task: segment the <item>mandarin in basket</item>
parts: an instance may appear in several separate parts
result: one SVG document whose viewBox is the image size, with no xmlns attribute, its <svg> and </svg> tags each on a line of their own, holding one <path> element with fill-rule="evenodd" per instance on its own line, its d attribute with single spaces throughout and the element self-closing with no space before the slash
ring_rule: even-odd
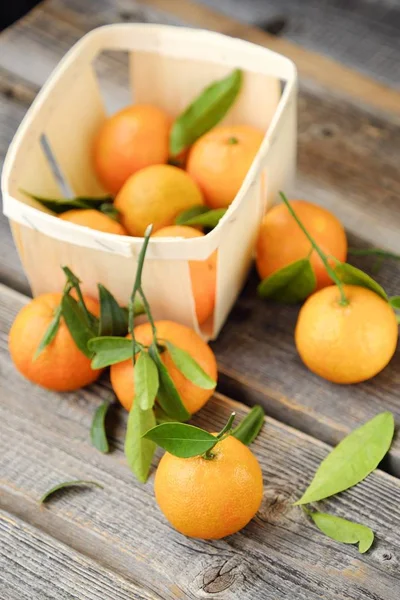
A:
<svg viewBox="0 0 400 600">
<path fill-rule="evenodd" d="M 171 118 L 162 109 L 151 105 L 133 105 L 123 109 L 105 121 L 94 141 L 93 150 L 93 157 L 95 172 L 106 190 L 113 194 L 118 192 L 129 176 L 141 169 L 150 165 L 166 163 L 168 159 L 169 149 L 169 132 L 171 124 Z"/>
<path fill-rule="evenodd" d="M 35 354 L 53 318 L 62 298 L 62 293 L 48 293 L 36 297 L 20 310 L 14 321 L 9 334 L 9 348 L 12 360 L 22 375 L 34 383 L 50 390 L 59 391 L 72 391 L 92 383 L 99 377 L 101 370 L 92 370 L 91 365 L 91 360 L 78 349 L 62 317 L 56 335 L 49 345 L 35 359 Z M 91 298 L 85 296 L 84 300 L 89 311 L 95 316 L 99 316 L 99 304 Z"/>
<path fill-rule="evenodd" d="M 256 265 L 260 278 L 263 279 L 293 262 L 307 257 L 312 249 L 310 242 L 284 204 L 283 203 L 274 207 L 265 215 L 260 228 L 256 248 Z M 298 217 L 317 244 L 322 249 L 326 255 L 334 257 L 339 260 L 345 262 L 347 254 L 347 241 L 344 227 L 336 217 L 326 209 L 312 203 L 302 200 L 291 200 L 290 203 Z M 310 261 L 317 280 L 316 290 L 332 284 L 331 280 L 321 259 L 315 251 L 311 252 Z"/>
<path fill-rule="evenodd" d="M 132 236 L 142 237 L 148 225 L 153 224 L 153 232 L 173 223 L 177 215 L 185 210 L 194 206 L 204 204 L 202 193 L 197 185 L 186 172 L 179 168 L 171 165 L 154 165 L 141 170 L 130 177 L 119 192 L 114 202 L 115 208 L 119 211 L 122 224 Z"/>
<path fill-rule="evenodd" d="M 343 291 L 348 303 L 344 304 L 340 302 L 340 290 L 334 285 L 325 288 L 310 296 L 301 308 L 295 330 L 295 340 L 297 349 L 303 361 L 312 372 L 332 382 L 342 384 L 353 384 L 372 378 L 388 364 L 395 351 L 398 339 L 398 324 L 394 311 L 388 302 L 369 289 L 352 285 L 343 285 Z"/>
<path fill-rule="evenodd" d="M 187 171 L 199 185 L 204 194 L 206 204 L 212 208 L 225 208 L 232 202 L 240 188 L 247 173 L 258 151 L 264 136 L 263 132 L 253 127 L 245 125 L 233 125 L 231 126 L 217 126 L 196 141 L 190 151 L 186 167 Z"/>
<path fill-rule="evenodd" d="M 260 465 L 251 450 L 235 437 L 229 436 L 219 442 L 212 450 L 212 457 L 196 456 L 189 458 L 179 458 L 167 452 L 163 456 L 157 469 L 154 485 L 156 500 L 161 510 L 170 523 L 180 532 L 187 536 L 204 539 L 219 539 L 235 533 L 244 527 L 254 517 L 260 506 L 263 494 L 263 479 Z"/>
<path fill-rule="evenodd" d="M 183 325 L 170 321 L 156 321 L 157 339 L 161 345 L 163 340 L 170 342 L 182 350 L 186 351 L 196 361 L 209 377 L 216 381 L 217 377 L 217 366 L 215 357 L 210 347 L 195 331 Z M 168 350 L 164 350 L 161 355 L 162 360 L 168 371 L 187 410 L 192 414 L 198 411 L 209 399 L 213 393 L 213 390 L 200 388 L 190 381 L 178 370 L 169 354 Z M 111 366 L 110 373 L 111 382 L 114 392 L 121 403 L 129 412 L 134 396 L 134 377 L 132 360 L 130 359 Z M 151 326 L 148 322 L 135 327 L 134 332 L 136 341 L 144 345 L 148 346 L 152 343 L 153 337 Z"/>
<path fill-rule="evenodd" d="M 199 324 L 204 323 L 212 313 L 214 309 L 216 286 L 216 267 L 217 253 L 215 250 L 208 259 L 202 261 L 192 260 L 189 264 L 190 273 L 196 313 Z M 205 234 L 191 227 L 185 226 L 172 225 L 161 229 L 154 234 L 153 237 L 181 237 L 186 238 L 203 237 Z"/>
<path fill-rule="evenodd" d="M 95 209 L 72 209 L 61 214 L 59 218 L 78 225 L 87 227 L 98 231 L 120 235 L 128 235 L 126 229 L 118 222 L 107 215 Z"/>
</svg>

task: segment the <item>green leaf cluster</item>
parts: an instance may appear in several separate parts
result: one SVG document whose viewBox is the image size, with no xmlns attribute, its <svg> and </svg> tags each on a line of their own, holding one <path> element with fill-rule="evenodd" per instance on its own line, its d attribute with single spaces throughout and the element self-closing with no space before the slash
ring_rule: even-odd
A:
<svg viewBox="0 0 400 600">
<path fill-rule="evenodd" d="M 81 196 L 70 198 L 51 198 L 31 193 L 25 190 L 21 190 L 25 195 L 41 204 L 45 207 L 58 215 L 73 209 L 94 209 L 99 211 L 117 221 L 119 220 L 119 213 L 113 204 L 114 198 L 108 195 L 97 197 L 91 197 Z"/>
<path fill-rule="evenodd" d="M 295 504 L 302 506 L 325 499 L 350 488 L 359 483 L 375 470 L 389 449 L 394 435 L 394 422 L 393 415 L 389 412 L 383 412 L 352 432 L 339 443 L 322 462 L 317 470 L 313 479 L 303 495 Z M 366 552 L 372 544 L 375 534 L 367 527 L 332 515 L 304 509 L 321 531 L 333 539 L 345 543 L 359 543 L 359 552 Z"/>
<path fill-rule="evenodd" d="M 203 205 L 199 205 L 190 208 L 184 211 L 177 216 L 175 220 L 175 224 L 189 226 L 200 226 L 209 229 L 214 229 L 221 219 L 226 213 L 227 209 L 223 208 L 215 209 L 211 209 Z"/>
</svg>

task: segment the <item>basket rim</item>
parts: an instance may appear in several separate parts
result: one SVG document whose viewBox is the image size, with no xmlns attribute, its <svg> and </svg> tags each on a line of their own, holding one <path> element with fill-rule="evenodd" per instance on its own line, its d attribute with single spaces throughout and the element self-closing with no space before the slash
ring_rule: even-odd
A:
<svg viewBox="0 0 400 600">
<path fill-rule="evenodd" d="M 65 72 L 93 43 L 91 54 L 95 57 L 102 49 L 106 49 L 109 45 L 103 42 L 110 31 L 116 33 L 151 32 L 168 36 L 185 36 L 189 30 L 192 39 L 206 43 L 211 41 L 225 47 L 232 46 L 250 49 L 269 58 L 274 57 L 287 67 L 289 78 L 281 77 L 286 83 L 271 121 L 258 151 L 236 196 L 215 228 L 203 237 L 190 239 L 178 238 L 156 238 L 150 240 L 149 258 L 160 258 L 159 251 L 163 250 L 163 257 L 182 259 L 182 241 L 185 241 L 185 258 L 190 259 L 191 252 L 202 257 L 197 260 L 205 259 L 218 247 L 223 231 L 230 221 L 235 219 L 243 199 L 252 185 L 256 183 L 262 167 L 262 160 L 268 151 L 277 125 L 290 97 L 297 85 L 297 71 L 293 62 L 288 58 L 265 47 L 216 32 L 179 26 L 136 23 L 123 23 L 106 25 L 91 30 L 75 43 L 56 66 L 49 76 L 22 120 L 10 145 L 4 161 L 1 183 L 3 198 L 3 212 L 9 218 L 32 228 L 30 218 L 43 225 L 43 234 L 48 234 L 48 229 L 54 226 L 55 215 L 26 204 L 12 195 L 9 190 L 9 181 L 12 167 L 34 114 L 39 110 Z M 107 248 L 107 240 L 117 245 L 123 254 L 136 255 L 143 242 L 143 237 L 123 236 L 101 232 L 58 219 L 57 228 L 61 231 L 70 232 L 75 231 L 80 238 L 89 240 L 98 239 L 99 246 L 103 246 L 103 250 Z M 16 215 L 22 211 L 26 217 L 25 223 Z M 168 249 L 168 257 L 164 252 Z M 80 243 L 76 245 L 88 245 Z"/>
</svg>

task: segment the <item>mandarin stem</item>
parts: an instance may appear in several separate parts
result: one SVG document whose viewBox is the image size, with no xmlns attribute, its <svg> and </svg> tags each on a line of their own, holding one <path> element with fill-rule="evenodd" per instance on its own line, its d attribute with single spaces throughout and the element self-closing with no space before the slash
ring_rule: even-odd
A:
<svg viewBox="0 0 400 600">
<path fill-rule="evenodd" d="M 327 257 L 321 249 L 316 243 L 305 227 L 296 214 L 286 197 L 284 193 L 280 191 L 279 193 L 288 210 L 310 242 L 312 246 L 317 253 L 321 259 L 326 269 L 329 276 L 337 286 L 340 292 L 341 298 L 340 304 L 344 306 L 348 305 L 349 302 L 344 292 L 343 288 L 342 283 L 334 271 L 329 264 Z"/>
</svg>

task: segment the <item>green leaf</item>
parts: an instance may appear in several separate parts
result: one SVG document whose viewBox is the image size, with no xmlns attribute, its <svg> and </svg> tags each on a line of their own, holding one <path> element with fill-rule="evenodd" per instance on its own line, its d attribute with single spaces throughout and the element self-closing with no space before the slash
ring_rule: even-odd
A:
<svg viewBox="0 0 400 600">
<path fill-rule="evenodd" d="M 300 302 L 310 295 L 314 291 L 316 284 L 316 277 L 308 258 L 304 258 L 289 264 L 271 275 L 262 281 L 258 287 L 258 293 L 260 297 L 280 301 L 285 303 L 292 304 Z"/>
<path fill-rule="evenodd" d="M 188 220 L 203 214 L 209 212 L 211 209 L 205 205 L 195 205 L 185 210 L 178 215 L 175 219 L 175 225 L 186 225 Z"/>
<path fill-rule="evenodd" d="M 88 348 L 88 341 L 95 336 L 96 332 L 91 328 L 88 325 L 86 317 L 81 307 L 75 299 L 68 295 L 65 295 L 62 299 L 62 314 L 69 331 L 76 345 L 83 354 L 92 359 L 92 353 Z"/>
<path fill-rule="evenodd" d="M 73 487 L 77 487 L 94 486 L 103 489 L 103 485 L 100 484 L 94 481 L 84 480 L 73 480 L 69 481 L 66 481 L 56 485 L 44 493 L 42 497 L 40 498 L 39 503 L 41 504 L 48 501 L 49 498 L 55 493 L 62 490 Z"/>
<path fill-rule="evenodd" d="M 108 202 L 103 202 L 99 207 L 99 211 L 101 212 L 110 218 L 117 222 L 119 222 L 119 217 L 120 213 L 119 212 L 112 203 Z"/>
<path fill-rule="evenodd" d="M 124 337 L 109 336 L 107 337 L 94 337 L 88 341 L 88 348 L 90 352 L 95 354 L 95 355 L 92 361 L 92 369 L 98 369 L 103 368 L 132 358 L 132 340 Z M 136 342 L 136 345 L 140 350 L 141 346 Z"/>
<path fill-rule="evenodd" d="M 146 350 L 142 350 L 139 355 L 134 368 L 135 396 L 135 402 L 138 402 L 141 409 L 144 410 L 152 409 L 156 397 L 159 385 L 159 379 L 157 366 Z"/>
<path fill-rule="evenodd" d="M 263 408 L 258 405 L 253 407 L 250 411 L 237 427 L 232 430 L 232 435 L 246 445 L 250 445 L 257 437 L 264 423 L 264 418 L 265 414 Z"/>
<path fill-rule="evenodd" d="M 369 248 L 365 249 L 353 248 L 348 248 L 348 254 L 356 256 L 376 256 L 383 259 L 386 258 L 397 260 L 400 260 L 400 255 L 380 248 Z"/>
<path fill-rule="evenodd" d="M 128 316 L 126 311 L 121 308 L 113 296 L 102 284 L 98 284 L 99 297 L 100 303 L 100 313 L 99 336 L 125 336 L 128 332 Z"/>
<path fill-rule="evenodd" d="M 175 365 L 184 376 L 187 379 L 197 386 L 203 389 L 213 389 L 216 387 L 216 383 L 187 352 L 181 349 L 168 341 L 164 342 L 170 355 Z"/>
<path fill-rule="evenodd" d="M 149 429 L 153 428 L 156 424 L 154 413 L 152 409 L 144 410 L 141 409 L 139 403 L 134 400 L 133 405 L 128 417 L 127 430 L 125 440 L 125 454 L 130 468 L 139 481 L 143 483 L 147 481 L 148 476 L 153 456 L 157 445 L 152 441 L 148 439 L 144 439 L 143 436 Z"/>
<path fill-rule="evenodd" d="M 92 197 L 59 198 L 50 198 L 30 193 L 24 190 L 19 190 L 29 197 L 37 201 L 50 210 L 58 214 L 74 209 L 99 209 L 104 204 L 111 204 L 113 200 L 112 196 Z"/>
<path fill-rule="evenodd" d="M 321 463 L 311 483 L 302 497 L 295 504 L 297 505 L 311 503 L 328 497 L 343 491 L 357 484 L 370 474 L 379 464 L 389 449 L 391 444 L 394 432 L 394 418 L 390 412 L 382 412 L 344 438 Z"/>
<path fill-rule="evenodd" d="M 220 122 L 233 104 L 241 88 L 242 82 L 242 73 L 239 69 L 235 69 L 231 74 L 224 78 L 213 83 L 203 90 L 200 94 L 173 123 L 170 135 L 170 155 L 175 156 L 190 146 L 200 137 Z"/>
<path fill-rule="evenodd" d="M 216 437 L 206 431 L 194 426 L 175 422 L 159 424 L 145 433 L 144 437 L 154 442 L 175 456 L 182 458 L 187 458 L 203 454 L 210 449 L 216 444 Z"/>
<path fill-rule="evenodd" d="M 365 553 L 371 546 L 374 540 L 374 533 L 369 527 L 335 516 L 319 512 L 306 511 L 317 527 L 326 535 L 333 540 L 347 544 L 358 544 L 358 549 L 360 553 Z"/>
<path fill-rule="evenodd" d="M 159 388 L 157 394 L 157 400 L 163 410 L 169 417 L 173 418 L 177 421 L 187 421 L 191 416 L 185 407 L 172 379 L 169 374 L 167 369 L 162 361 L 160 354 L 154 342 L 149 349 L 149 353 L 157 367 L 159 375 Z"/>
<path fill-rule="evenodd" d="M 156 419 L 157 424 L 168 422 L 176 422 L 176 420 L 175 419 L 168 416 L 159 405 L 157 402 L 154 407 L 154 411 Z"/>
<path fill-rule="evenodd" d="M 46 347 L 51 344 L 57 334 L 60 325 L 62 309 L 60 304 L 55 311 L 54 316 L 49 325 L 35 352 L 33 359 L 34 362 Z"/>
<path fill-rule="evenodd" d="M 400 296 L 393 296 L 389 298 L 389 302 L 392 307 L 397 310 L 400 310 Z"/>
<path fill-rule="evenodd" d="M 90 313 L 86 306 L 80 286 L 81 281 L 79 279 L 71 270 L 68 266 L 61 266 L 67 279 L 67 283 L 73 288 L 74 288 L 78 297 L 78 303 L 85 317 L 87 324 L 93 331 L 95 336 L 98 330 L 99 323 L 98 319 L 94 315 Z"/>
<path fill-rule="evenodd" d="M 106 416 L 109 406 L 109 402 L 106 401 L 101 404 L 96 410 L 93 418 L 90 432 L 92 445 L 96 448 L 103 453 L 109 453 L 109 446 L 106 433 L 105 426 L 105 420 Z"/>
<path fill-rule="evenodd" d="M 333 266 L 335 273 L 342 283 L 364 287 L 373 291 L 387 301 L 388 297 L 383 288 L 370 276 L 361 270 L 347 263 L 341 263 L 339 262 Z"/>
<path fill-rule="evenodd" d="M 228 209 L 222 208 L 217 209 L 207 209 L 196 215 L 190 216 L 185 216 L 185 213 L 189 213 L 189 209 L 180 214 L 177 218 L 175 222 L 180 225 L 191 226 L 200 226 L 210 228 L 214 228 L 218 224 L 220 220 L 224 215 Z"/>
</svg>

